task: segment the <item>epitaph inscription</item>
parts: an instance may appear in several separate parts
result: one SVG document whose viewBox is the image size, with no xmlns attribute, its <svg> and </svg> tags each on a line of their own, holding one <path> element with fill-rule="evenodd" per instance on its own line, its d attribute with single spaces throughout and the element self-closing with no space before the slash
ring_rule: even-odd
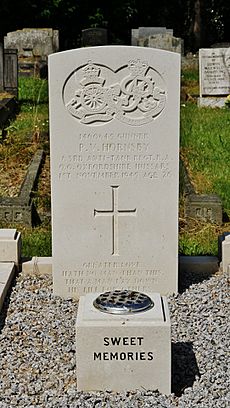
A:
<svg viewBox="0 0 230 408">
<path fill-rule="evenodd" d="M 230 48 L 221 48 L 219 49 L 200 49 L 199 54 L 200 76 L 200 87 L 201 95 L 225 95 L 230 93 Z"/>
<path fill-rule="evenodd" d="M 66 108 L 71 115 L 76 118 L 82 123 L 91 125 L 105 122 L 109 122 L 115 118 L 120 121 L 135 126 L 142 125 L 151 121 L 159 115 L 163 111 L 166 101 L 166 95 L 165 86 L 161 75 L 146 62 L 135 59 L 118 68 L 115 73 L 110 67 L 97 64 L 90 61 L 84 66 L 77 69 L 70 75 L 65 84 L 63 90 L 63 97 Z M 114 72 L 114 81 L 108 85 L 106 78 L 108 77 L 107 71 Z M 121 81 L 117 84 L 116 73 L 118 71 L 125 71 Z M 75 85 L 73 89 L 72 85 L 73 80 Z M 69 94 L 72 96 L 69 101 Z M 71 88 L 70 92 L 67 91 Z"/>
</svg>

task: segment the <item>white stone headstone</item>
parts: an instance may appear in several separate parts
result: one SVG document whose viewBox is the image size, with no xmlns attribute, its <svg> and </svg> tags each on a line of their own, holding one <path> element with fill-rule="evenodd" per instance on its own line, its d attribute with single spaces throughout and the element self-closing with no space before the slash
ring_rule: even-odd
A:
<svg viewBox="0 0 230 408">
<path fill-rule="evenodd" d="M 211 95 L 228 95 L 230 92 L 230 48 L 214 48 L 210 49 L 199 49 L 199 58 L 200 80 L 200 96 Z"/>
<path fill-rule="evenodd" d="M 78 297 L 82 294 L 122 288 L 143 291 L 152 291 L 167 294 L 177 291 L 177 256 L 178 252 L 177 241 L 178 209 L 179 97 L 180 55 L 166 51 L 126 46 L 107 46 L 71 50 L 49 56 L 51 160 L 53 260 L 54 293 L 65 297 Z"/>
</svg>

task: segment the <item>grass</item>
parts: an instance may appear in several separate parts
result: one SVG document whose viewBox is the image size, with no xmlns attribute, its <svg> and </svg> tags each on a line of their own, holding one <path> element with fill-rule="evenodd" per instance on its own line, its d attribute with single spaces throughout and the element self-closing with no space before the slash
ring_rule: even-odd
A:
<svg viewBox="0 0 230 408">
<path fill-rule="evenodd" d="M 1 173 L 0 184 L 0 196 L 13 196 L 17 195 L 28 166 L 34 154 L 38 147 L 42 147 L 48 149 L 48 137 L 44 138 L 44 134 L 48 134 L 48 86 L 47 81 L 36 78 L 19 78 L 19 104 L 20 110 L 15 120 L 11 121 L 7 129 L 7 135 L 0 144 L 0 169 Z"/>
<path fill-rule="evenodd" d="M 51 256 L 51 229 L 49 225 L 45 227 L 38 227 L 33 229 L 31 228 L 20 228 L 22 235 L 22 253 L 24 257 L 43 256 Z"/>
<path fill-rule="evenodd" d="M 227 108 L 220 109 L 206 108 L 198 108 L 196 104 L 189 102 L 184 102 L 181 107 L 181 116 L 180 153 L 188 172 L 196 193 L 201 194 L 217 194 L 221 198 L 223 206 L 223 210 L 227 219 L 230 218 L 230 143 L 230 110 Z M 208 223 L 204 224 L 200 222 L 195 225 L 193 229 L 186 230 L 182 221 L 182 227 L 180 224 L 179 245 L 179 252 L 188 255 L 217 255 L 218 251 L 218 237 L 222 232 L 230 230 L 230 225 L 228 221 L 222 227 Z M 182 76 L 182 84 L 189 94 L 195 93 L 199 93 L 198 78 L 198 71 L 185 71 Z M 183 214 L 181 210 L 181 216 L 183 220 Z M 194 92 L 195 88 L 198 92 Z"/>
<path fill-rule="evenodd" d="M 196 191 L 199 194 L 217 194 L 221 197 L 224 210 L 230 219 L 230 167 L 227 163 L 230 163 L 230 109 L 198 108 L 196 104 L 188 101 L 181 105 L 181 155 Z M 37 148 L 42 147 L 49 153 L 49 145 L 48 138 L 41 135 L 48 133 L 48 98 L 47 81 L 33 78 L 20 78 L 19 91 L 20 112 L 15 120 L 10 124 L 6 138 L 0 147 L 0 168 L 1 174 L 7 174 L 5 188 L 9 190 L 10 183 L 19 187 L 28 164 Z M 222 226 L 206 223 L 197 222 L 193 228 L 187 229 L 184 221 L 183 206 L 183 195 L 180 199 L 179 253 L 187 255 L 216 255 L 218 250 L 217 245 L 217 237 L 224 231 L 230 230 L 230 224 L 226 223 Z M 22 231 L 23 241 L 22 256 L 51 256 L 51 228 L 49 224 L 32 229 L 28 228 L 18 228 Z M 40 214 L 50 213 L 50 189 L 49 154 L 48 154 L 39 180 L 37 192 L 34 192 L 34 200 Z M 186 70 L 182 75 L 182 85 L 188 94 L 199 94 L 198 77 L 198 72 Z M 0 196 L 1 192 L 1 179 L 0 184 Z"/>
<path fill-rule="evenodd" d="M 204 194 L 215 193 L 219 195 L 222 200 L 224 209 L 230 217 L 230 123 L 230 109 L 199 108 L 190 102 L 181 107 L 181 155 L 184 160 L 197 193 Z"/>
<path fill-rule="evenodd" d="M 181 85 L 185 92 L 191 95 L 198 95 L 199 93 L 199 75 L 198 70 L 191 70 L 187 69 L 183 71 L 181 77 Z"/>
</svg>

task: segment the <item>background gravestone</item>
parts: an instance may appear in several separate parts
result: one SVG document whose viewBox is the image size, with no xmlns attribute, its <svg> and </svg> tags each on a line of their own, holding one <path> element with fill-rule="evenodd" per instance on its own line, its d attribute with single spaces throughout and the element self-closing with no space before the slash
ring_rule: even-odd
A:
<svg viewBox="0 0 230 408">
<path fill-rule="evenodd" d="M 82 46 L 85 47 L 90 46 L 94 46 L 107 45 L 108 43 L 108 34 L 107 29 L 101 28 L 87 28 L 89 29 L 82 30 Z"/>
<path fill-rule="evenodd" d="M 173 30 L 165 27 L 140 27 L 137 29 L 132 29 L 132 39 L 131 41 L 132 45 L 137 46 L 148 47 L 166 50 L 179 53 L 182 55 L 184 52 L 184 43 L 181 38 L 177 38 L 173 36 Z"/>
<path fill-rule="evenodd" d="M 184 48 L 183 40 L 181 38 L 177 38 L 172 35 L 173 34 L 166 33 L 164 34 L 157 34 L 153 35 L 148 38 L 148 46 L 150 47 L 176 52 L 182 55 L 184 52 L 183 48 Z"/>
<path fill-rule="evenodd" d="M 142 47 L 111 46 L 78 49 L 51 55 L 49 61 L 51 160 L 53 263 L 54 292 L 65 297 L 77 297 L 88 292 L 97 292 L 124 288 L 133 290 L 158 292 L 165 294 L 177 291 L 178 255 L 177 231 L 178 225 L 179 127 L 179 99 L 180 55 Z"/>
<path fill-rule="evenodd" d="M 200 97 L 198 102 L 200 106 L 224 106 L 225 100 L 227 95 L 230 94 L 230 48 L 213 48 L 209 49 L 199 49 L 199 68 L 200 90 Z"/>
<path fill-rule="evenodd" d="M 12 49 L 17 49 L 18 51 L 19 74 L 22 76 L 43 76 L 44 78 L 47 68 L 47 59 L 49 55 L 58 51 L 59 49 L 59 34 L 58 30 L 54 30 L 50 28 L 26 28 L 8 33 L 4 38 L 4 48 Z"/>
<path fill-rule="evenodd" d="M 221 225 L 223 221 L 222 209 L 222 205 L 221 200 L 217 195 L 201 195 L 191 194 L 186 197 L 185 204 L 185 217 L 188 221 L 188 225 L 195 220 L 206 222 L 210 222 L 219 225 Z"/>
</svg>

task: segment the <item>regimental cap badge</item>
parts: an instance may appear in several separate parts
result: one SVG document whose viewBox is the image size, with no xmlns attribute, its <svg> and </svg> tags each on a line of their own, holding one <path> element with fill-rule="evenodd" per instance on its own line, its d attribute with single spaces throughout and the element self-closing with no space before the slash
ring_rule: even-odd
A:
<svg viewBox="0 0 230 408">
<path fill-rule="evenodd" d="M 140 61 L 140 59 L 133 59 L 135 60 L 130 60 L 128 64 L 128 68 L 134 76 L 140 75 L 141 76 L 145 75 L 146 72 L 148 68 L 148 63 L 143 61 Z"/>
<path fill-rule="evenodd" d="M 93 81 L 99 77 L 100 70 L 99 67 L 98 67 L 91 62 L 93 61 L 88 61 L 88 63 L 84 69 L 83 68 L 84 76 L 84 77 L 89 79 L 89 81 Z"/>
<path fill-rule="evenodd" d="M 87 64 L 83 69 L 84 74 L 84 78 L 81 82 L 82 85 L 86 85 L 88 83 L 103 83 L 105 79 L 101 78 L 100 77 L 100 68 L 94 64 L 93 64 L 91 60 L 89 60 Z"/>
</svg>

